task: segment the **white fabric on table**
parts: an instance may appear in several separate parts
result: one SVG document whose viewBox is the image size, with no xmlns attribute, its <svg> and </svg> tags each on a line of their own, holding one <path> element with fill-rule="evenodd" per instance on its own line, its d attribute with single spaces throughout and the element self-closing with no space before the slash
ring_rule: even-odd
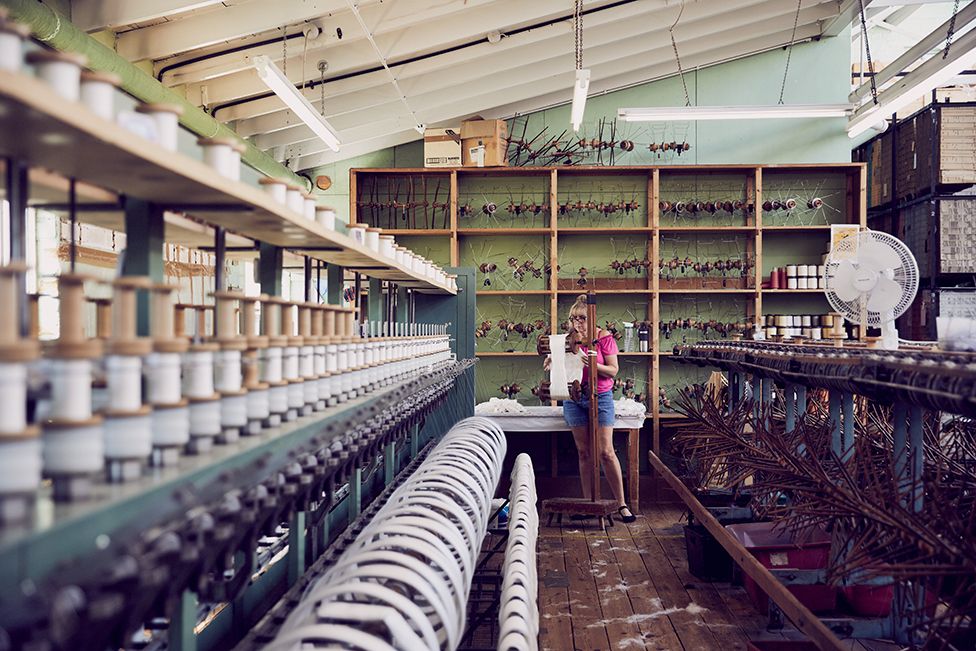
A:
<svg viewBox="0 0 976 651">
<path fill-rule="evenodd" d="M 513 414 L 500 414 L 489 417 L 505 431 L 514 432 L 567 431 L 568 427 L 564 419 L 561 406 L 526 406 L 523 413 Z M 642 427 L 645 419 L 643 415 L 633 416 L 625 416 L 617 415 L 613 427 L 619 429 L 638 429 Z"/>
</svg>

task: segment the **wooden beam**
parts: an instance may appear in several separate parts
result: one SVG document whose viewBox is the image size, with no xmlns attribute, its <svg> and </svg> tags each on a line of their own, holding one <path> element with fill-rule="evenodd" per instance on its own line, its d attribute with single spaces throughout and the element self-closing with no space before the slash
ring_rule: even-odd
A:
<svg viewBox="0 0 976 651">
<path fill-rule="evenodd" d="M 769 596 L 778 606 L 797 629 L 805 634 L 823 651 L 844 651 L 848 648 L 807 608 L 754 557 L 698 500 L 682 481 L 651 451 L 648 458 L 652 465 L 665 479 L 686 505 L 744 572 L 752 578 Z"/>
</svg>

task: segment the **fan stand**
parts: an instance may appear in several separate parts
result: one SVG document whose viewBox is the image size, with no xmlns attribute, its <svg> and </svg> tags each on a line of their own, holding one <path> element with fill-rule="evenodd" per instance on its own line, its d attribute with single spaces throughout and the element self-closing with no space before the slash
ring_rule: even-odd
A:
<svg viewBox="0 0 976 651">
<path fill-rule="evenodd" d="M 598 451 L 599 439 L 597 430 L 598 426 L 597 381 L 596 356 L 587 356 L 589 382 L 588 386 L 589 398 L 589 408 L 588 412 L 591 458 L 590 498 L 554 498 L 543 501 L 542 506 L 543 513 L 548 514 L 548 521 L 550 525 L 554 516 L 557 516 L 560 523 L 563 515 L 577 515 L 598 518 L 598 524 L 602 524 L 605 518 L 607 527 L 613 524 L 612 516 L 617 510 L 615 500 L 600 499 L 600 455 Z M 588 324 L 588 345 L 590 350 L 594 349 L 598 330 L 596 322 L 596 295 L 592 291 L 587 294 Z"/>
<path fill-rule="evenodd" d="M 895 322 L 894 312 L 886 311 L 882 315 L 880 348 L 887 350 L 897 350 L 899 347 L 899 337 Z"/>
</svg>

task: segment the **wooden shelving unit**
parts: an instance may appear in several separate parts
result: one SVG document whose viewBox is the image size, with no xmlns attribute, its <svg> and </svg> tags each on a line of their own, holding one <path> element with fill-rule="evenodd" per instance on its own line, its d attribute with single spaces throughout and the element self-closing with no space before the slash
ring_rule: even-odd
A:
<svg viewBox="0 0 976 651">
<path fill-rule="evenodd" d="M 744 303 L 748 318 L 763 314 L 763 297 L 770 295 L 814 295 L 824 290 L 763 290 L 763 233 L 775 233 L 780 239 L 791 234 L 808 238 L 815 233 L 827 247 L 830 223 L 799 225 L 764 223 L 765 210 L 753 210 L 742 215 L 738 224 L 709 224 L 706 216 L 697 223 L 675 224 L 673 212 L 664 221 L 658 205 L 662 199 L 668 199 L 668 184 L 698 177 L 714 179 L 729 176 L 742 180 L 743 200 L 761 208 L 766 191 L 771 201 L 783 197 L 783 179 L 800 174 L 814 179 L 834 175 L 839 183 L 833 202 L 844 219 L 831 218 L 831 222 L 856 223 L 866 228 L 866 174 L 864 164 L 840 163 L 836 164 L 573 167 L 418 169 L 352 169 L 351 188 L 364 176 L 450 176 L 450 230 L 409 230 L 410 235 L 438 236 L 448 240 L 451 265 L 461 264 L 461 243 L 467 238 L 526 236 L 548 238 L 548 262 L 554 270 L 560 264 L 559 241 L 584 236 L 587 242 L 610 237 L 645 238 L 647 259 L 654 261 L 640 286 L 620 289 L 601 287 L 600 277 L 588 284 L 598 296 L 628 296 L 647 301 L 646 319 L 651 323 L 651 350 L 646 353 L 621 353 L 621 358 L 647 359 L 649 412 L 653 428 L 652 450 L 659 451 L 661 422 L 679 420 L 680 415 L 661 411 L 657 398 L 661 380 L 661 360 L 672 356 L 673 342 L 664 340 L 660 331 L 661 301 L 684 295 L 707 297 L 737 297 Z M 662 276 L 657 263 L 662 253 L 662 238 L 740 237 L 754 262 L 748 284 L 752 287 L 674 288 Z M 478 182 L 491 179 L 518 189 L 521 181 L 548 185 L 546 225 L 532 228 L 490 227 L 467 228 L 459 226 L 458 207 L 464 184 L 474 179 Z M 560 198 L 565 186 L 585 180 L 596 182 L 613 177 L 625 178 L 641 185 L 636 197 L 647 217 L 640 223 L 622 226 L 562 225 L 569 221 L 560 211 Z M 546 289 L 521 290 L 513 289 L 477 290 L 477 297 L 534 296 L 549 297 L 549 323 L 554 333 L 563 319 L 558 310 L 568 297 L 584 292 L 588 288 L 559 287 L 556 278 L 550 278 Z M 478 357 L 512 359 L 526 358 L 525 363 L 534 363 L 535 352 L 512 353 L 481 351 Z M 566 262 L 558 278 L 565 283 L 580 265 Z M 361 221 L 356 214 L 357 196 L 350 196 L 351 221 Z M 512 202 L 519 202 L 519 189 L 510 194 Z M 501 204 L 497 211 L 508 216 Z M 540 190 L 534 200 L 543 199 Z"/>
<path fill-rule="evenodd" d="M 422 292 L 451 293 L 446 287 L 439 286 L 363 247 L 342 232 L 330 231 L 273 201 L 269 194 L 244 183 L 227 179 L 202 162 L 180 153 L 169 151 L 91 113 L 82 104 L 66 102 L 44 82 L 25 75 L 0 71 L 0 156 L 18 159 L 63 177 L 76 179 L 114 194 L 137 197 L 211 226 L 220 226 L 237 235 L 272 244 L 381 279 L 395 281 Z M 88 212 L 79 210 L 78 221 L 85 222 Z"/>
</svg>

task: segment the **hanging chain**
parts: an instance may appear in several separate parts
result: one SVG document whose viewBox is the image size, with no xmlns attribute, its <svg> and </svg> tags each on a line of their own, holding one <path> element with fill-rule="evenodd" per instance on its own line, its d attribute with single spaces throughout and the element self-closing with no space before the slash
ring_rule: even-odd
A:
<svg viewBox="0 0 976 651">
<path fill-rule="evenodd" d="M 675 21 L 669 29 L 670 38 L 675 58 L 677 68 L 682 85 L 687 107 L 692 105 L 683 72 L 676 42 L 673 32 L 674 28 L 677 26 L 683 12 L 684 6 L 684 2 L 681 3 L 678 15 Z"/>
<path fill-rule="evenodd" d="M 282 70 L 283 74 L 287 79 L 287 26 L 282 26 Z"/>
<path fill-rule="evenodd" d="M 873 103 L 874 105 L 878 105 L 878 94 L 875 77 L 875 72 L 869 46 L 868 31 L 865 12 L 864 1 L 859 0 L 860 19 L 862 30 L 862 36 L 864 43 L 864 47 L 868 64 L 868 68 L 870 76 L 870 87 Z"/>
<path fill-rule="evenodd" d="M 790 43 L 787 52 L 787 58 L 779 98 L 779 103 L 780 105 L 784 104 L 784 100 L 785 88 L 788 76 L 790 66 L 792 50 L 795 44 L 796 34 L 800 12 L 801 10 L 802 0 L 798 0 Z"/>
<path fill-rule="evenodd" d="M 583 63 L 583 59 L 582 24 L 582 0 L 575 0 L 574 13 L 574 28 L 576 69 L 581 71 Z"/>
<path fill-rule="evenodd" d="M 941 58 L 946 59 L 950 51 L 951 46 L 954 33 L 956 19 L 959 7 L 959 0 L 955 0 L 952 14 L 947 32 L 945 47 Z"/>
<path fill-rule="evenodd" d="M 324 83 L 325 76 L 326 66 L 320 63 L 319 67 L 320 73 L 320 108 L 322 116 L 325 117 L 325 90 Z"/>
</svg>

